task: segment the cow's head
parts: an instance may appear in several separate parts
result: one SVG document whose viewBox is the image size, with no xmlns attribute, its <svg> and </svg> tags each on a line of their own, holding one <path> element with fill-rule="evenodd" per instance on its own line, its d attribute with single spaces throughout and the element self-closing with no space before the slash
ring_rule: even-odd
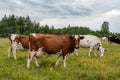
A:
<svg viewBox="0 0 120 80">
<path fill-rule="evenodd" d="M 15 39 L 16 42 L 19 43 L 27 37 L 25 36 L 24 36 L 18 35 L 20 36 L 16 36 Z"/>
<path fill-rule="evenodd" d="M 104 53 L 106 52 L 104 51 L 108 51 L 104 48 L 102 46 L 100 49 L 100 57 L 103 57 Z"/>
<path fill-rule="evenodd" d="M 98 51 L 100 51 L 100 57 L 103 57 L 104 53 L 106 50 L 102 47 L 101 43 L 97 43 L 97 45 L 96 46 Z"/>
<path fill-rule="evenodd" d="M 20 36 L 16 36 L 15 38 L 15 42 L 19 43 L 20 41 Z"/>
<path fill-rule="evenodd" d="M 81 40 L 85 37 L 77 35 L 73 35 L 69 37 L 74 40 L 76 50 L 77 49 L 79 48 L 80 39 Z"/>
</svg>

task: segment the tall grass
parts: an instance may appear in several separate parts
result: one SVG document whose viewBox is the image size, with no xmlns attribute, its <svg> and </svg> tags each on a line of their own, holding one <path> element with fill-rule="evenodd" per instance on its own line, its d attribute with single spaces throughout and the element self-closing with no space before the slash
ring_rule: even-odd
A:
<svg viewBox="0 0 120 80">
<path fill-rule="evenodd" d="M 28 54 L 28 51 L 17 51 L 17 60 L 14 60 L 13 55 L 11 55 L 11 59 L 9 61 L 7 57 L 9 43 L 8 39 L 3 38 L 1 39 L 0 40 L 0 80 L 119 80 L 120 78 L 120 45 L 116 44 L 109 44 L 106 42 L 102 42 L 103 46 L 107 49 L 107 53 L 106 51 L 103 58 L 100 58 L 99 55 L 99 51 L 96 58 L 93 53 L 92 55 L 91 53 L 91 57 L 88 57 L 88 49 L 83 49 L 81 48 L 78 50 L 79 54 L 77 57 L 74 53 L 74 55 L 68 55 L 66 60 L 67 68 L 65 68 L 63 67 L 63 63 L 61 60 L 60 63 L 55 67 L 54 68 L 54 64 L 58 56 L 59 55 L 53 55 L 47 56 L 49 55 L 44 55 L 43 57 L 38 59 L 39 65 L 40 63 L 40 68 L 36 68 L 33 60 L 31 63 L 31 67 L 30 70 L 27 70 L 26 66 Z"/>
</svg>

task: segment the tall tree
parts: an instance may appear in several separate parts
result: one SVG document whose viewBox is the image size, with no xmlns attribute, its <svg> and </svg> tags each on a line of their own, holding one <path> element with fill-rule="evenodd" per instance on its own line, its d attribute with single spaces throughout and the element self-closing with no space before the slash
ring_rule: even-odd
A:
<svg viewBox="0 0 120 80">
<path fill-rule="evenodd" d="M 23 34 L 25 26 L 24 27 L 25 23 L 25 18 L 21 16 L 18 18 L 18 20 L 17 24 L 18 24 L 20 28 L 19 27 L 20 31 L 20 34 Z"/>
<path fill-rule="evenodd" d="M 16 31 L 16 19 L 14 14 L 10 15 L 9 15 L 8 19 L 7 23 L 8 21 L 8 29 L 11 30 L 7 33 L 15 33 Z"/>
<path fill-rule="evenodd" d="M 109 22 L 105 21 L 104 21 L 101 27 L 101 30 L 102 36 L 109 36 L 109 31 L 110 33 L 109 28 Z"/>
</svg>

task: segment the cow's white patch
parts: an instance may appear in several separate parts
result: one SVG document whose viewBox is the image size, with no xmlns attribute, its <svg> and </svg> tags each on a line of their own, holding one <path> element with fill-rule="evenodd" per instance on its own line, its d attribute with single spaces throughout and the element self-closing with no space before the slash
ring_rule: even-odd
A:
<svg viewBox="0 0 120 80">
<path fill-rule="evenodd" d="M 17 46 L 17 50 L 25 50 L 25 48 L 23 48 L 22 43 L 18 43 Z"/>
<path fill-rule="evenodd" d="M 58 54 L 62 54 L 62 50 L 61 49 L 58 53 Z"/>
<path fill-rule="evenodd" d="M 78 35 L 75 35 L 75 36 L 76 41 L 79 37 Z"/>
<path fill-rule="evenodd" d="M 43 47 L 39 48 L 36 52 L 36 57 L 40 57 L 44 54 L 46 53 L 43 51 Z"/>
<path fill-rule="evenodd" d="M 11 38 L 12 42 L 14 42 L 15 38 L 17 35 L 16 34 L 12 34 Z"/>
<path fill-rule="evenodd" d="M 35 38 L 36 36 L 36 34 L 34 33 L 30 34 L 33 35 Z"/>
</svg>

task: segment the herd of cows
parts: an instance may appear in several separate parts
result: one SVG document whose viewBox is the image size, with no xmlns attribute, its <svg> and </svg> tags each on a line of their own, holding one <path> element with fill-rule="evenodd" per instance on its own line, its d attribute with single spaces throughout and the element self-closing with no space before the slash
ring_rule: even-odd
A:
<svg viewBox="0 0 120 80">
<path fill-rule="evenodd" d="M 10 56 L 12 52 L 15 60 L 17 59 L 16 56 L 16 51 L 19 50 L 27 50 L 25 49 L 29 50 L 29 54 L 27 62 L 27 66 L 28 70 L 30 67 L 30 63 L 33 58 L 35 61 L 36 66 L 39 67 L 39 65 L 37 61 L 37 58 L 41 57 L 44 54 L 59 54 L 58 58 L 55 64 L 56 66 L 63 57 L 63 66 L 66 67 L 66 55 L 72 53 L 74 51 L 75 51 L 77 56 L 78 54 L 76 50 L 80 47 L 81 48 L 90 48 L 88 54 L 89 57 L 92 50 L 93 52 L 94 50 L 94 54 L 96 57 L 96 50 L 98 50 L 100 54 L 100 58 L 101 57 L 103 56 L 105 51 L 106 51 L 102 46 L 101 42 L 101 38 L 103 40 L 108 39 L 108 42 L 112 42 L 120 44 L 120 38 L 119 38 L 115 36 L 111 36 L 107 38 L 106 37 L 102 38 L 96 37 L 98 36 L 90 35 L 72 35 L 56 34 L 41 34 L 33 33 L 29 35 L 28 36 L 15 34 L 11 34 L 9 35 L 10 45 L 8 51 L 8 57 L 10 60 Z"/>
</svg>

